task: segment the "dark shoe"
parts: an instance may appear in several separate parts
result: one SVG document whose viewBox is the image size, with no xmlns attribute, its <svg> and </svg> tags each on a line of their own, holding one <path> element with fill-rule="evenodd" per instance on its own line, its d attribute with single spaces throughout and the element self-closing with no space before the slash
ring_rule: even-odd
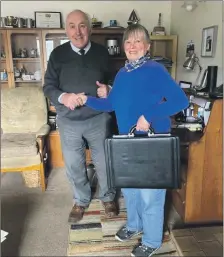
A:
<svg viewBox="0 0 224 257">
<path fill-rule="evenodd" d="M 75 204 L 72 209 L 69 215 L 69 217 L 68 222 L 71 223 L 75 223 L 81 220 L 83 217 L 85 211 L 85 207 L 84 206 L 80 206 Z"/>
<path fill-rule="evenodd" d="M 105 215 L 107 218 L 111 218 L 118 215 L 118 211 L 114 201 L 109 201 L 111 202 L 103 202 L 103 205 L 105 209 Z"/>
<path fill-rule="evenodd" d="M 136 257 L 149 257 L 155 254 L 156 252 L 159 248 L 153 248 L 146 246 L 142 244 L 140 244 L 136 246 L 133 250 L 131 254 L 131 256 Z"/>
<path fill-rule="evenodd" d="M 142 233 L 141 231 L 131 231 L 126 228 L 126 225 L 125 225 L 116 233 L 115 238 L 120 241 L 122 241 L 120 242 L 126 241 Z"/>
</svg>

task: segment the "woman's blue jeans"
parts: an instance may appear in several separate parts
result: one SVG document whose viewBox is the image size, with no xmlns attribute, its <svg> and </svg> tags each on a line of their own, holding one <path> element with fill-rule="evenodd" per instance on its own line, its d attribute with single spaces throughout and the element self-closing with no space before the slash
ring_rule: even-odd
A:
<svg viewBox="0 0 224 257">
<path fill-rule="evenodd" d="M 142 242 L 145 245 L 153 248 L 157 248 L 161 246 L 162 242 L 163 235 L 164 213 L 164 209 L 166 190 L 164 189 L 126 189 L 121 189 L 124 196 L 127 210 L 127 229 L 131 231 L 143 231 Z"/>
</svg>

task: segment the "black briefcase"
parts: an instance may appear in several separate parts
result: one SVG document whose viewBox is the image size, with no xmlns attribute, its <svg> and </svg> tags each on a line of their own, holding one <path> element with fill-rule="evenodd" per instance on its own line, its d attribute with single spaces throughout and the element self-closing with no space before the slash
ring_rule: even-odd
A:
<svg viewBox="0 0 224 257">
<path fill-rule="evenodd" d="M 105 140 L 106 159 L 108 183 L 110 188 L 139 188 L 162 189 L 174 189 L 181 188 L 180 163 L 180 151 L 179 138 L 170 134 L 154 134 L 151 129 L 149 135 L 137 136 L 135 133 L 135 127 L 133 127 L 128 135 L 117 135 Z"/>
</svg>

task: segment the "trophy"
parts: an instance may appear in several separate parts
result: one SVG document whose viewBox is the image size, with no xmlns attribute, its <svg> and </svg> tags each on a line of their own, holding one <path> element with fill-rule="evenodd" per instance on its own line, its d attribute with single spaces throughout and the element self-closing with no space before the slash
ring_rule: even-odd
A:
<svg viewBox="0 0 224 257">
<path fill-rule="evenodd" d="M 153 35 L 166 35 L 165 29 L 162 25 L 161 27 L 161 13 L 159 13 L 158 25 L 154 27 L 152 34 Z"/>
</svg>

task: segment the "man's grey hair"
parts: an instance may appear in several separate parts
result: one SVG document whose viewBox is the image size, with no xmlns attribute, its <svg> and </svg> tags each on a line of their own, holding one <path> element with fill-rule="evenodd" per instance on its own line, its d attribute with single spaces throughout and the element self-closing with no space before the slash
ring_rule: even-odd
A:
<svg viewBox="0 0 224 257">
<path fill-rule="evenodd" d="M 140 33 L 143 33 L 145 41 L 150 44 L 150 38 L 148 30 L 143 26 L 139 24 L 131 24 L 133 25 L 129 25 L 125 30 L 123 36 L 123 45 L 124 43 L 130 36 L 134 36 Z"/>
<path fill-rule="evenodd" d="M 78 12 L 82 13 L 85 18 L 86 24 L 90 32 L 91 30 L 92 25 L 90 24 L 92 24 L 91 21 L 90 15 L 85 12 L 81 11 L 83 10 L 76 9 L 72 11 L 67 15 L 66 21 L 68 17 L 68 16 L 73 13 Z"/>
</svg>

